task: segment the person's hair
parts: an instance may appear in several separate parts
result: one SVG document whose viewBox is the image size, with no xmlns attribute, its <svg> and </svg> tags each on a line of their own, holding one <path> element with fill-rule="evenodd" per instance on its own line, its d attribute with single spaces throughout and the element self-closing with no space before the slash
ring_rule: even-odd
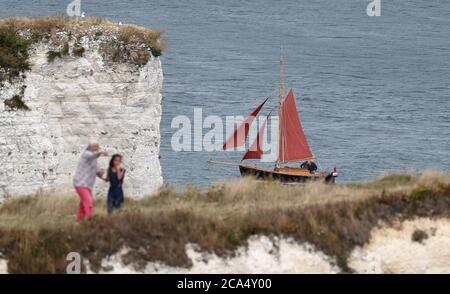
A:
<svg viewBox="0 0 450 294">
<path fill-rule="evenodd" d="M 114 154 L 111 158 L 109 165 L 110 168 L 113 168 L 114 166 L 114 162 L 116 158 L 121 158 L 122 160 L 122 155 L 118 154 Z"/>
<path fill-rule="evenodd" d="M 86 149 L 88 150 L 94 145 L 99 145 L 98 141 L 95 139 L 93 139 L 91 138 L 88 143 L 88 145 Z"/>
</svg>

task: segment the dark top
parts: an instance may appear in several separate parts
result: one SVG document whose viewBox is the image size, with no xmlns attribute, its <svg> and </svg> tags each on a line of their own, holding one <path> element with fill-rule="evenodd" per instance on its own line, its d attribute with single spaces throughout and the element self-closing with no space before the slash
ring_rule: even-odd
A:
<svg viewBox="0 0 450 294">
<path fill-rule="evenodd" d="M 302 168 L 306 168 L 307 169 L 312 173 L 316 171 L 318 167 L 317 166 L 313 161 L 306 161 L 302 163 L 300 167 Z"/>
<path fill-rule="evenodd" d="M 125 175 L 126 174 L 124 174 L 122 179 L 120 180 L 118 179 L 118 175 L 110 168 L 108 168 L 108 178 L 110 185 L 110 187 L 108 193 L 108 199 L 109 199 L 118 204 L 118 203 L 122 203 L 124 200 L 123 188 L 122 186 Z M 125 170 L 121 170 L 125 173 Z"/>
</svg>

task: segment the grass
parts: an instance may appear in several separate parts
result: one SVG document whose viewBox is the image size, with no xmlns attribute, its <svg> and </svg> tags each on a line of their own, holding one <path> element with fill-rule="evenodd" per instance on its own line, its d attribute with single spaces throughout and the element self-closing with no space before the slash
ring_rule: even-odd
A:
<svg viewBox="0 0 450 294">
<path fill-rule="evenodd" d="M 51 272 L 64 272 L 66 264 L 65 258 L 67 253 L 73 251 L 80 252 L 90 263 L 93 270 L 100 270 L 102 259 L 126 248 L 130 249 L 122 260 L 139 268 L 148 262 L 157 261 L 173 266 L 190 266 L 190 261 L 185 252 L 186 243 L 196 243 L 201 250 L 215 253 L 221 256 L 230 256 L 238 246 L 244 246 L 250 236 L 257 234 L 272 236 L 290 236 L 298 242 L 307 242 L 335 259 L 342 272 L 352 272 L 346 261 L 350 253 L 356 246 L 361 246 L 369 242 L 371 230 L 379 225 L 419 217 L 450 217 L 450 175 L 426 174 L 419 176 L 389 176 L 367 183 L 331 186 L 318 183 L 312 183 L 300 186 L 286 186 L 273 182 L 260 183 L 247 179 L 214 185 L 205 192 L 189 185 L 183 192 L 177 192 L 169 186 L 163 188 L 156 196 L 137 200 L 127 200 L 125 207 L 120 213 L 107 217 L 104 198 L 95 201 L 95 218 L 75 225 L 74 216 L 78 200 L 72 191 L 66 195 L 38 195 L 31 197 L 8 199 L 0 208 L 0 251 L 8 261 L 8 269 L 10 273 Z"/>
<path fill-rule="evenodd" d="M 12 81 L 26 71 L 30 70 L 29 55 L 29 49 L 35 42 L 46 42 L 52 46 L 54 50 L 49 51 L 49 62 L 69 54 L 69 41 L 85 37 L 100 43 L 102 49 L 102 53 L 106 60 L 113 62 L 130 62 L 137 65 L 146 64 L 150 58 L 150 51 L 154 57 L 160 56 L 165 49 L 165 44 L 161 31 L 145 28 L 130 24 L 119 25 L 103 18 L 68 18 L 58 17 L 36 18 L 13 18 L 0 19 L 0 82 L 8 80 Z M 74 57 L 82 57 L 85 49 L 77 43 L 72 50 Z M 142 50 L 148 52 L 143 54 Z"/>
<path fill-rule="evenodd" d="M 93 28 L 93 36 L 99 38 L 112 32 L 116 35 L 120 41 L 130 44 L 144 44 L 151 48 L 165 49 L 165 43 L 162 37 L 162 31 L 158 30 L 145 28 L 131 24 L 125 24 L 119 25 L 107 19 L 91 17 L 79 19 L 81 18 L 48 17 L 44 18 L 20 18 L 14 17 L 0 20 L 0 27 L 13 27 L 21 31 L 31 30 L 30 35 L 34 38 L 40 40 L 44 38 L 50 38 L 55 32 L 64 31 L 74 36 L 85 35 Z"/>
</svg>

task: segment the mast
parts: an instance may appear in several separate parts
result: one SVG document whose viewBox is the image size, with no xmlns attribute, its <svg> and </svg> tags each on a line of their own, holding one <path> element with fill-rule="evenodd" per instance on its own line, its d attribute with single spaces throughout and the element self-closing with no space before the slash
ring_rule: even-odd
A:
<svg viewBox="0 0 450 294">
<path fill-rule="evenodd" d="M 279 94 L 279 103 L 278 116 L 279 120 L 278 137 L 278 146 L 279 150 L 282 150 L 282 140 L 281 121 L 281 117 L 282 113 L 281 111 L 281 107 L 283 96 L 283 52 L 281 52 L 280 57 L 280 80 L 279 85 L 280 89 Z M 276 163 L 276 167 L 279 167 L 281 159 L 279 155 Z"/>
</svg>

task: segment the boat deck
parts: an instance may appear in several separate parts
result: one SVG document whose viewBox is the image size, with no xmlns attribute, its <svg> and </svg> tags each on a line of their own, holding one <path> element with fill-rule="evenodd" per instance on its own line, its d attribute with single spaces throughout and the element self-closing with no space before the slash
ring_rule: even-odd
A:
<svg viewBox="0 0 450 294">
<path fill-rule="evenodd" d="M 260 167 L 256 165 L 240 164 L 240 166 L 269 173 L 283 175 L 299 176 L 310 177 L 324 177 L 328 175 L 328 173 L 319 172 L 315 173 L 311 173 L 308 169 L 301 168 L 285 167 L 277 168 L 274 170 L 263 168 Z"/>
</svg>

